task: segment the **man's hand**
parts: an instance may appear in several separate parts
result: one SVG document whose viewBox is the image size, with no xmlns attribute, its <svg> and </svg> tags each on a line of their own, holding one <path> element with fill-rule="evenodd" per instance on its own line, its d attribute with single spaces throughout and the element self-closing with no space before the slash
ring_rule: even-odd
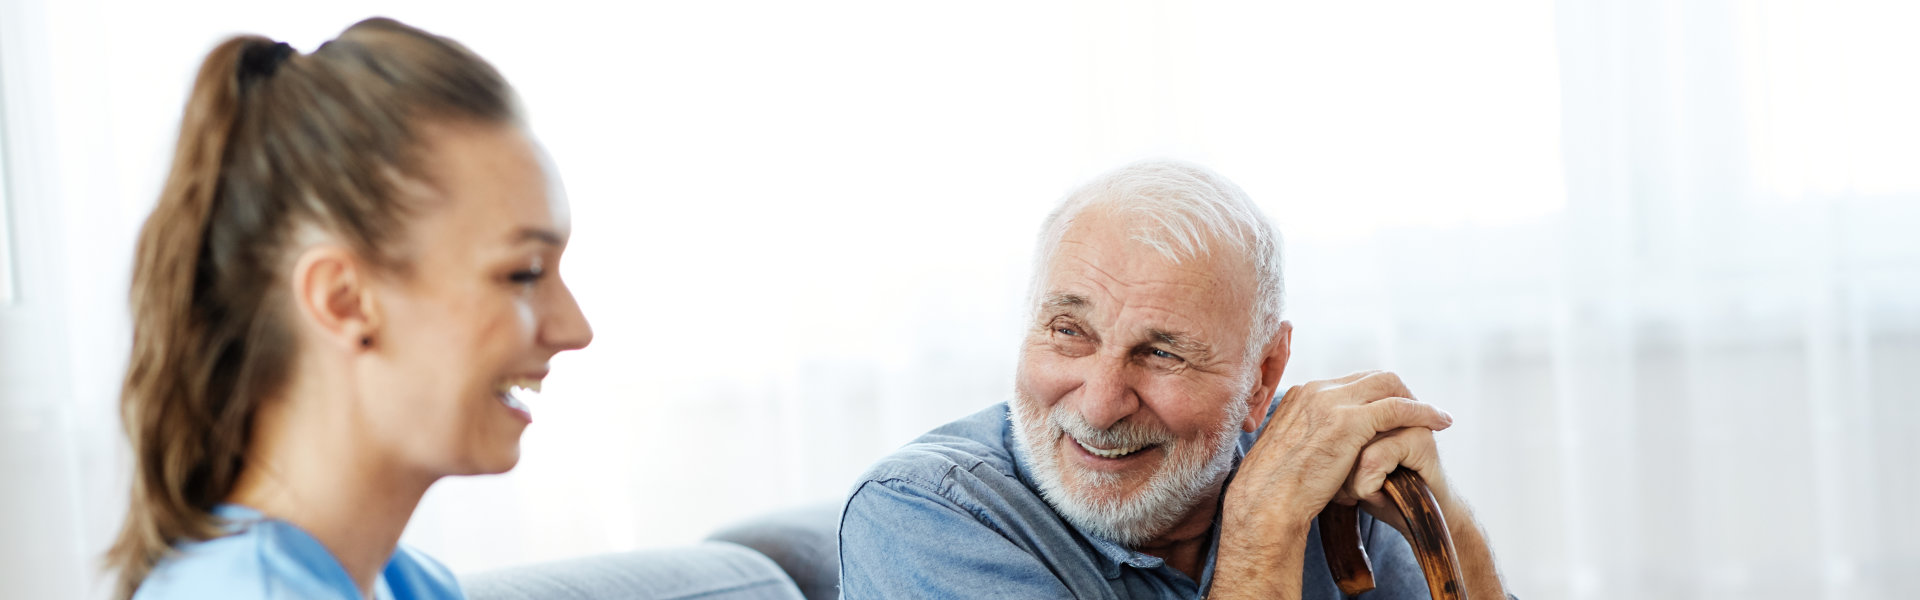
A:
<svg viewBox="0 0 1920 600">
<path fill-rule="evenodd" d="M 1408 464 L 1440 487 L 1437 460 L 1431 459 L 1431 433 L 1451 426 L 1451 416 L 1438 408 L 1417 401 L 1395 374 L 1379 370 L 1296 386 L 1287 391 L 1260 437 L 1248 452 L 1226 494 L 1223 532 L 1304 529 L 1338 495 L 1345 494 L 1346 503 L 1379 496 L 1385 475 L 1405 459 L 1425 457 L 1425 464 Z M 1423 454 L 1415 447 L 1423 438 L 1429 450 Z"/>
<path fill-rule="evenodd" d="M 1381 370 L 1295 386 L 1286 392 L 1260 436 L 1244 458 L 1223 499 L 1222 528 L 1212 598 L 1299 598 L 1305 541 L 1312 521 L 1336 495 L 1344 492 L 1353 498 L 1377 496 L 1382 478 L 1350 477 L 1363 452 L 1385 433 L 1417 429 L 1429 433 L 1451 426 L 1451 417 L 1436 407 L 1418 402 L 1395 374 Z M 1396 432 L 1386 438 L 1400 441 L 1381 445 L 1370 460 L 1386 460 L 1409 441 Z M 1374 481 L 1372 490 L 1365 489 L 1366 481 Z M 1388 472 L 1399 463 L 1385 465 Z"/>
<path fill-rule="evenodd" d="M 1472 597 L 1505 597 L 1483 537 L 1464 504 L 1452 498 L 1438 460 L 1432 433 L 1451 426 L 1452 417 L 1436 407 L 1418 402 L 1395 374 L 1381 370 L 1300 385 L 1288 390 L 1254 446 L 1249 450 L 1226 494 L 1223 506 L 1221 542 L 1211 598 L 1299 598 L 1304 545 L 1311 522 L 1332 500 L 1344 504 L 1360 503 L 1370 514 L 1405 534 L 1405 522 L 1382 492 L 1386 475 L 1402 465 L 1423 475 L 1447 517 Z"/>
</svg>

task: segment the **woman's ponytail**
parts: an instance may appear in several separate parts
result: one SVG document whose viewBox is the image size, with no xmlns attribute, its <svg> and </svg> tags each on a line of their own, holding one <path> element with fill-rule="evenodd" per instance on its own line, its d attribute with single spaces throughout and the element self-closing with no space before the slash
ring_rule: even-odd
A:
<svg viewBox="0 0 1920 600">
<path fill-rule="evenodd" d="M 207 393 L 220 349 L 208 335 L 209 317 L 197 297 L 208 287 L 202 263 L 212 210 L 219 193 L 231 138 L 253 79 L 272 73 L 265 60 L 284 60 L 286 47 L 259 36 L 236 37 L 217 46 L 202 63 L 185 108 L 173 163 L 158 202 L 143 227 L 138 243 L 131 290 L 133 343 L 121 400 L 122 422 L 132 446 L 135 465 L 128 516 L 106 560 L 118 573 L 117 598 L 128 598 L 174 540 L 210 537 L 218 532 L 209 510 L 221 499 L 206 492 L 229 490 L 236 476 L 243 440 L 230 439 L 232 410 L 208 405 L 223 400 Z"/>
</svg>

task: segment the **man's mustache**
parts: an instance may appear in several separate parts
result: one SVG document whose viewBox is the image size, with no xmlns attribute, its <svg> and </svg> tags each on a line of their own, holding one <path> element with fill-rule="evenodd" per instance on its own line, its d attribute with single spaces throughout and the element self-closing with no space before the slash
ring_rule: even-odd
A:
<svg viewBox="0 0 1920 600">
<path fill-rule="evenodd" d="M 1105 429 L 1093 427 L 1077 413 L 1063 407 L 1057 407 L 1049 413 L 1048 422 L 1056 429 L 1083 443 L 1103 448 L 1126 448 L 1162 444 L 1172 445 L 1178 439 L 1163 428 L 1124 419 Z"/>
</svg>

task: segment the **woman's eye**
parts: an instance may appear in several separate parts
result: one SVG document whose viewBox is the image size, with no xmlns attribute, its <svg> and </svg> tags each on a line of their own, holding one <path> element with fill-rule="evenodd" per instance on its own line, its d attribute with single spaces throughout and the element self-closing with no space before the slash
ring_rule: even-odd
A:
<svg viewBox="0 0 1920 600">
<path fill-rule="evenodd" d="M 517 271 L 509 275 L 509 280 L 516 284 L 528 285 L 535 283 L 544 276 L 545 271 L 538 269 Z"/>
</svg>

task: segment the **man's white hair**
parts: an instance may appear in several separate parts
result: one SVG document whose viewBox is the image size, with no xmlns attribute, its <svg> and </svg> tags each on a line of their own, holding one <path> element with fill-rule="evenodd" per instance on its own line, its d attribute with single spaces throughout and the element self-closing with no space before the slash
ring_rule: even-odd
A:
<svg viewBox="0 0 1920 600">
<path fill-rule="evenodd" d="M 1152 248 L 1175 263 L 1207 256 L 1217 249 L 1241 253 L 1253 267 L 1256 284 L 1247 351 L 1248 360 L 1258 361 L 1264 348 L 1278 332 L 1284 303 L 1280 233 L 1240 187 L 1213 171 L 1191 163 L 1161 159 L 1136 162 L 1105 173 L 1069 194 L 1043 223 L 1036 255 L 1034 273 L 1030 288 L 1029 306 L 1038 311 L 1049 263 L 1076 217 L 1094 206 L 1126 216 L 1140 217 L 1129 238 Z"/>
</svg>

